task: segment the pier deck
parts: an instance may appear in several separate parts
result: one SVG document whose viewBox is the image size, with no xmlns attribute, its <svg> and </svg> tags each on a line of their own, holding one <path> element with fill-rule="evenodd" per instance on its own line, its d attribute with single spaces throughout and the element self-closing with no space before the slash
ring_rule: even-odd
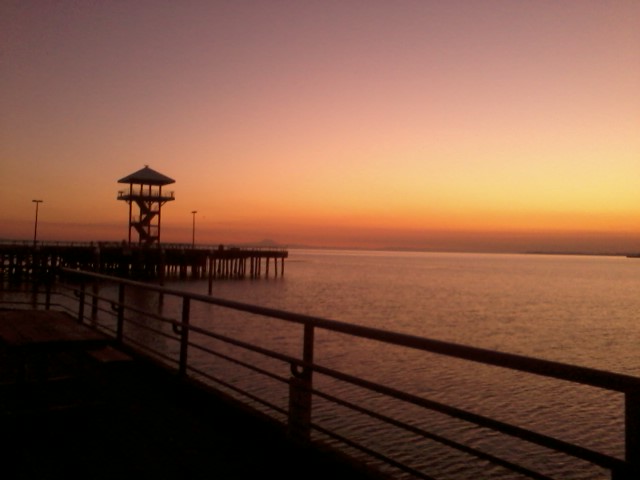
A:
<svg viewBox="0 0 640 480">
<path fill-rule="evenodd" d="M 8 351 L 0 349 L 0 426 L 5 440 L 0 465 L 0 474 L 4 478 L 35 479 L 81 478 L 90 479 L 198 479 L 203 478 L 244 479 L 248 478 L 311 479 L 329 478 L 372 479 L 374 474 L 331 453 L 294 444 L 278 426 L 231 403 L 223 397 L 188 383 L 180 382 L 169 372 L 138 358 L 118 366 L 119 371 L 106 374 L 102 369 L 93 369 L 87 356 L 59 355 L 49 357 L 51 379 L 21 385 L 13 381 Z"/>
<path fill-rule="evenodd" d="M 289 254 L 285 248 L 273 247 L 198 246 L 179 244 L 161 244 L 153 247 L 133 246 L 111 242 L 75 244 L 40 243 L 34 248 L 33 244 L 17 243 L 0 243 L 0 274 L 16 282 L 36 270 L 67 267 L 123 277 L 153 279 L 161 279 L 166 277 L 223 279 L 236 278 L 255 278 L 284 275 L 284 263 Z"/>
</svg>

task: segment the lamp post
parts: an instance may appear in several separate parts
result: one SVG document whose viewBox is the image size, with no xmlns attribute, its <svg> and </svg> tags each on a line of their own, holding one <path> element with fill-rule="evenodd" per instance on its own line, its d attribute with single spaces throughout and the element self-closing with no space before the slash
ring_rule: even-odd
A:
<svg viewBox="0 0 640 480">
<path fill-rule="evenodd" d="M 195 210 L 191 212 L 193 216 L 192 236 L 192 248 L 195 248 L 195 216 L 197 212 Z"/>
<path fill-rule="evenodd" d="M 35 217 L 34 231 L 33 246 L 35 249 L 37 242 L 37 234 L 38 220 L 38 216 L 39 204 L 43 202 L 43 200 L 37 200 L 35 199 L 31 201 L 36 204 Z"/>
</svg>

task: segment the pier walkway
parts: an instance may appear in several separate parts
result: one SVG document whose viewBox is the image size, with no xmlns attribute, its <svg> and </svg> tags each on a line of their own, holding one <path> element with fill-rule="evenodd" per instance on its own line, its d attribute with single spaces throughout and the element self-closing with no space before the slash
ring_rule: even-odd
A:
<svg viewBox="0 0 640 480">
<path fill-rule="evenodd" d="M 10 479 L 66 479 L 70 478 L 97 479 L 246 479 L 251 478 L 306 479 L 349 478 L 354 480 L 376 478 L 372 473 L 332 453 L 297 445 L 288 438 L 282 428 L 200 387 L 178 380 L 173 374 L 139 358 L 112 364 L 108 370 L 98 366 L 86 355 L 78 352 L 49 354 L 45 380 L 17 383 L 12 369 L 11 352 L 0 346 L 0 427 L 5 445 L 0 456 L 0 477 Z"/>
<path fill-rule="evenodd" d="M 353 462 L 358 460 L 399 478 L 605 478 L 628 480 L 640 478 L 640 377 L 470 346 L 296 313 L 76 269 L 60 268 L 40 292 L 38 279 L 20 289 L 0 290 L 6 306 L 46 309 L 28 311 L 29 322 L 20 322 L 16 310 L 0 312 L 0 360 L 0 432 L 11 447 L 0 450 L 0 478 L 165 478 L 298 478 L 368 478 Z M 497 373 L 495 380 L 484 375 L 477 393 L 489 399 L 515 378 L 526 396 L 499 393 L 512 421 L 494 416 L 431 397 L 453 386 L 465 391 L 480 384 L 459 373 L 462 365 Z M 558 419 L 559 425 L 582 421 L 591 439 L 601 435 L 619 443 L 616 454 L 519 422 L 519 413 L 534 410 Z M 434 366 L 434 355 L 439 355 L 438 375 L 446 375 L 446 389 L 441 390 L 421 380 L 407 387 L 403 371 L 388 372 L 384 358 L 404 358 L 404 352 L 414 352 L 425 372 Z M 353 361 L 386 367 L 382 372 L 358 374 Z M 47 318 L 49 308 L 57 308 L 59 325 L 37 324 L 36 317 Z M 332 362 L 326 347 L 336 340 L 344 354 Z M 546 396 L 539 401 L 526 393 L 541 387 Z M 437 431 L 444 415 L 455 430 Z M 476 439 L 453 435 L 474 430 L 480 435 Z M 585 412 L 591 417 L 610 415 L 612 422 L 586 419 Z M 380 361 L 368 363 L 373 351 Z M 397 404 L 404 409 L 397 414 L 391 411 Z M 156 298 L 158 309 L 145 301 Z M 506 407 L 513 397 L 516 408 Z M 10 477 L 2 469 L 18 473 Z M 105 335 L 92 336 L 87 330 Z"/>
<path fill-rule="evenodd" d="M 280 247 L 259 247 L 211 246 L 194 246 L 182 244 L 160 244 L 154 247 L 136 246 L 114 242 L 80 243 L 39 243 L 35 249 L 33 244 L 12 242 L 6 243 L 0 242 L 0 274 L 15 282 L 22 281 L 34 272 L 38 273 L 65 267 L 90 271 L 127 278 L 150 279 L 161 280 L 166 277 L 189 278 L 230 279 L 280 277 L 284 275 L 285 260 L 288 256 L 288 250 Z"/>
</svg>

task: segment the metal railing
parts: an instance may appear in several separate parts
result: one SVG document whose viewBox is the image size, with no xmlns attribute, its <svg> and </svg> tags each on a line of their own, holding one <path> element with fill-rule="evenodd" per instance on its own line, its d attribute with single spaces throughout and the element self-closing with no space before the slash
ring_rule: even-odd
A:
<svg viewBox="0 0 640 480">
<path fill-rule="evenodd" d="M 203 243 L 194 245 L 190 242 L 161 242 L 158 247 L 167 250 L 195 250 L 222 251 L 236 250 L 243 251 L 272 252 L 288 252 L 288 246 L 284 245 L 276 245 L 272 246 L 266 245 L 236 244 L 228 244 L 224 245 L 219 243 L 215 244 Z M 98 241 L 44 241 L 38 240 L 37 244 L 39 248 L 72 247 L 84 247 L 119 248 L 123 247 L 123 241 L 114 241 L 110 240 Z M 23 247 L 29 250 L 33 248 L 33 240 L 27 240 L 25 239 L 17 240 L 0 239 L 0 247 Z M 139 216 L 135 216 L 134 221 L 139 222 Z"/>
<path fill-rule="evenodd" d="M 125 190 L 118 191 L 118 199 L 122 199 L 129 198 L 148 200 L 166 199 L 175 199 L 174 191 L 164 192 L 158 188 L 144 189 L 135 189 L 131 191 Z"/>
<path fill-rule="evenodd" d="M 198 379 L 231 394 L 239 400 L 283 422 L 292 436 L 302 441 L 326 439 L 332 444 L 408 476 L 419 478 L 433 478 L 423 469 L 314 421 L 314 401 L 321 400 L 432 441 L 529 478 L 554 478 L 531 467 L 501 457 L 474 445 L 470 445 L 389 415 L 382 409 L 375 409 L 322 388 L 319 378 L 325 378 L 421 409 L 441 414 L 531 445 L 560 453 L 609 471 L 614 480 L 640 479 L 640 378 L 562 363 L 467 346 L 305 315 L 76 270 L 62 269 L 56 281 L 43 283 L 44 305 L 50 308 L 52 295 L 58 295 L 80 320 L 109 331 L 122 344 L 175 369 L 176 375 Z M 344 335 L 349 339 L 362 339 L 426 354 L 435 354 L 471 362 L 620 393 L 624 396 L 624 459 L 541 433 L 344 372 L 315 360 L 319 332 L 331 332 Z M 249 314 L 290 325 L 292 333 L 299 336 L 300 354 L 281 351 L 211 327 L 206 316 L 220 318 L 219 311 Z M 240 384 L 237 373 L 226 379 L 206 367 L 216 362 L 223 362 L 285 386 L 287 397 L 284 402 L 273 401 Z M 157 297 L 153 308 L 135 304 L 142 294 Z M 283 374 L 252 359 L 254 355 L 265 359 L 265 363 L 277 363 L 289 373 Z M 165 310 L 169 298 L 173 299 L 172 308 Z M 196 306 L 201 307 L 196 320 L 193 311 Z M 97 321 L 103 317 L 112 319 L 112 323 Z"/>
</svg>

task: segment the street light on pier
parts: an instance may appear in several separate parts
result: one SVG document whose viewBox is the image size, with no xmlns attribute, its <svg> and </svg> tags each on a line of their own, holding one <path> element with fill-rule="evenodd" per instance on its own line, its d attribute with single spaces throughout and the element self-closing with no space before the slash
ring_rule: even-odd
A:
<svg viewBox="0 0 640 480">
<path fill-rule="evenodd" d="M 191 212 L 193 216 L 192 236 L 192 248 L 195 248 L 195 216 L 197 212 L 195 210 Z"/>
<path fill-rule="evenodd" d="M 33 246 L 35 249 L 37 242 L 37 234 L 38 220 L 38 216 L 39 204 L 43 202 L 43 200 L 37 200 L 35 199 L 31 201 L 36 204 L 35 217 L 34 231 Z"/>
</svg>

